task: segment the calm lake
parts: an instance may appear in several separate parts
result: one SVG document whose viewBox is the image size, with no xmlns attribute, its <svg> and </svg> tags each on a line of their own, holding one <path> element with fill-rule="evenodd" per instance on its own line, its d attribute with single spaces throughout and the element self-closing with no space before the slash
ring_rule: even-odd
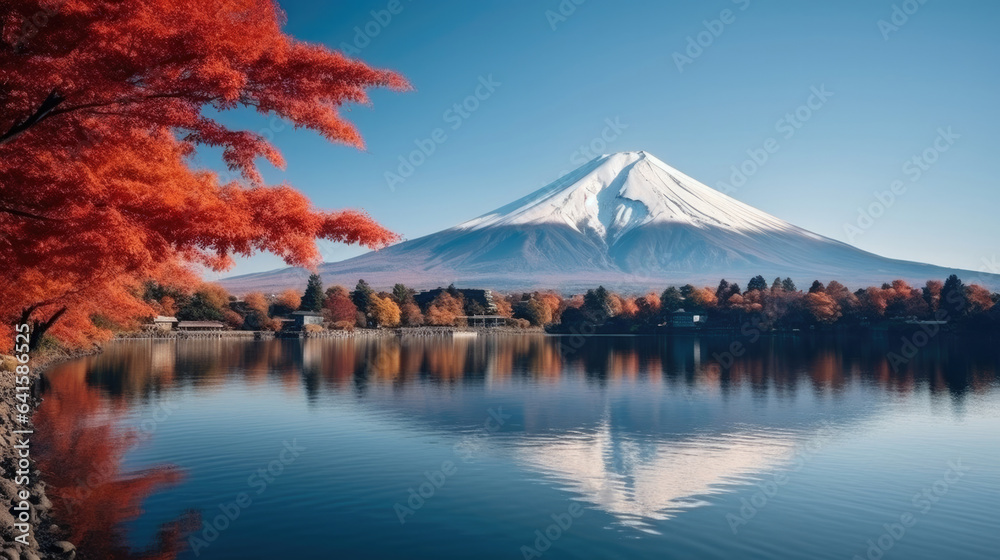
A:
<svg viewBox="0 0 1000 560">
<path fill-rule="evenodd" d="M 44 401 L 36 416 L 39 462 L 71 538 L 88 558 L 323 559 L 711 558 L 954 559 L 996 558 L 1000 545 L 1000 343 L 938 337 L 895 370 L 886 353 L 900 351 L 898 336 L 881 341 L 816 336 L 760 338 L 738 356 L 725 355 L 731 340 L 724 337 L 553 337 L 541 335 L 490 335 L 466 338 L 125 341 L 108 345 L 103 354 L 57 366 L 44 377 Z"/>
</svg>

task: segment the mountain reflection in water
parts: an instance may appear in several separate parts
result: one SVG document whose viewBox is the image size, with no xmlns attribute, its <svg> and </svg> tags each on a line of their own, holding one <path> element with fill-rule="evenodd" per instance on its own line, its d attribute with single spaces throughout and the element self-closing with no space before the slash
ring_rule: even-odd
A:
<svg viewBox="0 0 1000 560">
<path fill-rule="evenodd" d="M 297 437 L 308 450 L 265 495 L 198 558 L 253 558 L 292 552 L 268 541 L 267 531 L 284 530 L 306 556 L 320 544 L 305 535 L 333 526 L 337 551 L 358 557 L 415 556 L 432 549 L 440 558 L 507 557 L 552 513 L 565 510 L 567 496 L 592 512 L 576 522 L 589 527 L 559 542 L 564 557 L 658 557 L 664 546 L 676 548 L 677 556 L 769 558 L 764 541 L 717 539 L 729 530 L 724 515 L 739 509 L 739 495 L 773 473 L 792 473 L 805 490 L 783 489 L 785 502 L 767 511 L 783 521 L 756 522 L 752 530 L 779 535 L 803 523 L 802 508 L 825 520 L 827 533 L 805 525 L 814 558 L 854 553 L 851 524 L 863 521 L 823 485 L 841 476 L 840 485 L 871 485 L 869 512 L 891 508 L 882 490 L 899 481 L 898 464 L 924 477 L 955 447 L 967 458 L 989 460 L 989 419 L 996 415 L 998 353 L 995 341 L 935 340 L 896 372 L 887 357 L 899 341 L 806 336 L 762 338 L 726 368 L 719 361 L 733 341 L 725 337 L 594 337 L 581 339 L 535 335 L 494 335 L 471 338 L 424 337 L 247 341 L 239 340 L 123 341 L 108 345 L 103 354 L 54 368 L 46 377 L 45 401 L 38 414 L 39 432 L 45 434 L 41 464 L 57 509 L 78 545 L 102 558 L 194 558 L 183 537 L 200 528 L 199 510 L 207 520 L 222 502 L 247 489 L 246 476 L 275 457 L 283 442 Z M 401 526 L 391 507 L 445 459 L 461 466 L 434 501 Z M 459 551 L 434 542 L 444 524 L 470 536 Z M 803 464 L 802 448 L 818 442 L 836 458 Z M 899 462 L 880 470 L 868 466 L 868 448 Z M 931 552 L 949 545 L 915 538 L 900 546 Z M 166 403 L 177 409 L 163 423 L 143 427 Z M 506 419 L 496 431 L 483 435 L 484 421 L 492 415 Z M 601 530 L 642 533 L 643 538 L 601 537 Z M 477 518 L 490 519 L 488 525 L 468 525 Z M 921 427 L 901 435 L 901 425 Z"/>
</svg>

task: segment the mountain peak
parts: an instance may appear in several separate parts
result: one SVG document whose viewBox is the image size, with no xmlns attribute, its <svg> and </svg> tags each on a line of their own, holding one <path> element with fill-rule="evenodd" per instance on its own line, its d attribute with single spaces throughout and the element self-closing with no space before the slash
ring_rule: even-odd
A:
<svg viewBox="0 0 1000 560">
<path fill-rule="evenodd" d="M 579 232 L 600 238 L 609 245 L 634 228 L 656 222 L 674 222 L 700 227 L 723 227 L 743 231 L 787 231 L 796 228 L 785 222 L 733 199 L 689 177 L 645 151 L 631 151 L 601 155 L 546 186 L 512 203 L 457 226 L 456 230 L 477 230 L 489 227 L 552 224 L 566 225 Z"/>
<path fill-rule="evenodd" d="M 859 288 L 900 278 L 920 285 L 928 279 L 973 273 L 883 258 L 792 225 L 723 194 L 674 169 L 647 152 L 637 151 L 601 155 L 544 187 L 512 203 L 460 225 L 341 262 L 322 265 L 320 269 L 325 283 L 352 284 L 362 277 L 378 290 L 400 283 L 420 289 L 450 284 L 505 290 L 555 289 L 578 292 L 600 285 L 636 293 L 672 285 L 714 285 L 721 278 L 733 279 L 789 277 L 802 284 L 817 279 L 834 279 Z M 283 289 L 302 284 L 302 270 L 286 269 L 227 280 L 224 284 L 236 292 Z M 976 276 L 990 286 L 1000 286 L 1000 275 Z"/>
</svg>

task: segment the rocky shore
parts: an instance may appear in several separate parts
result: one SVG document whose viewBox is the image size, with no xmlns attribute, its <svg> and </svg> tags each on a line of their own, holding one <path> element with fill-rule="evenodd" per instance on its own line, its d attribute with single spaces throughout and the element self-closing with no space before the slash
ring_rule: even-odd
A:
<svg viewBox="0 0 1000 560">
<path fill-rule="evenodd" d="M 16 360 L 10 356 L 2 355 L 0 359 L 0 428 L 4 444 L 0 453 L 0 495 L 5 507 L 0 508 L 0 532 L 3 536 L 3 544 L 0 550 L 0 558 L 7 560 L 71 560 L 77 557 L 75 545 L 64 540 L 64 531 L 54 523 L 52 516 L 52 503 L 46 495 L 46 487 L 41 474 L 32 461 L 30 469 L 30 486 L 26 489 L 30 492 L 31 528 L 27 545 L 14 540 L 21 532 L 16 529 L 16 513 L 14 509 L 20 501 L 18 493 L 26 488 L 16 483 L 18 454 L 17 444 L 21 435 L 15 434 L 14 430 L 32 429 L 31 424 L 25 425 L 17 420 L 15 375 Z M 100 348 L 96 346 L 90 349 L 73 351 L 51 350 L 32 355 L 29 365 L 33 390 L 29 404 L 33 412 L 41 402 L 38 392 L 35 388 L 41 372 L 55 364 L 99 352 Z"/>
</svg>

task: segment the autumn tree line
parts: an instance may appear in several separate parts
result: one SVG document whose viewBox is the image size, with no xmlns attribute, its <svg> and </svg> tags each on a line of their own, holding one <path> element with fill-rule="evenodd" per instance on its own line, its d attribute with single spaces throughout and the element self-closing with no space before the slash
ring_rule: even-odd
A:
<svg viewBox="0 0 1000 560">
<path fill-rule="evenodd" d="M 753 328 L 761 330 L 828 329 L 867 326 L 889 322 L 918 321 L 944 321 L 954 325 L 976 329 L 1000 329 L 1000 295 L 975 284 L 966 285 L 954 274 L 944 281 L 932 280 L 917 288 L 902 280 L 852 291 L 836 280 L 825 285 L 817 279 L 806 289 L 800 290 L 790 278 L 775 278 L 770 284 L 760 274 L 749 280 L 744 291 L 737 283 L 722 279 L 715 288 L 687 285 L 667 288 L 661 293 L 652 292 L 640 297 L 626 297 L 612 293 L 601 287 L 571 299 L 559 317 L 559 330 L 573 330 L 591 326 L 598 332 L 648 332 L 668 325 L 671 314 L 681 309 L 706 316 L 706 328 L 722 330 Z"/>
<path fill-rule="evenodd" d="M 739 329 L 749 324 L 760 330 L 856 327 L 891 321 L 943 321 L 975 329 L 1000 329 L 1000 295 L 975 284 L 966 285 L 954 274 L 944 281 L 931 280 L 917 289 L 902 280 L 852 291 L 837 281 L 814 281 L 806 290 L 799 289 L 790 278 L 776 278 L 770 284 L 760 275 L 749 280 L 745 289 L 724 279 L 714 288 L 685 285 L 637 296 L 619 294 L 600 287 L 567 297 L 551 290 L 508 294 L 495 294 L 484 302 L 451 285 L 423 304 L 418 303 L 417 291 L 399 283 L 390 291 L 376 291 L 363 279 L 351 290 L 339 285 L 324 289 L 320 276 L 312 274 L 303 292 L 291 288 L 277 294 L 248 293 L 239 301 L 218 284 L 205 284 L 188 294 L 149 282 L 143 298 L 163 315 L 174 315 L 181 320 L 212 320 L 225 322 L 230 328 L 252 330 L 281 330 L 282 320 L 297 310 L 322 313 L 325 328 L 336 329 L 437 326 L 449 327 L 464 326 L 468 316 L 493 315 L 503 317 L 507 326 L 523 328 L 541 327 L 558 332 L 597 332 L 620 333 L 654 332 L 669 327 L 673 313 L 682 310 L 706 316 L 708 329 Z"/>
</svg>

